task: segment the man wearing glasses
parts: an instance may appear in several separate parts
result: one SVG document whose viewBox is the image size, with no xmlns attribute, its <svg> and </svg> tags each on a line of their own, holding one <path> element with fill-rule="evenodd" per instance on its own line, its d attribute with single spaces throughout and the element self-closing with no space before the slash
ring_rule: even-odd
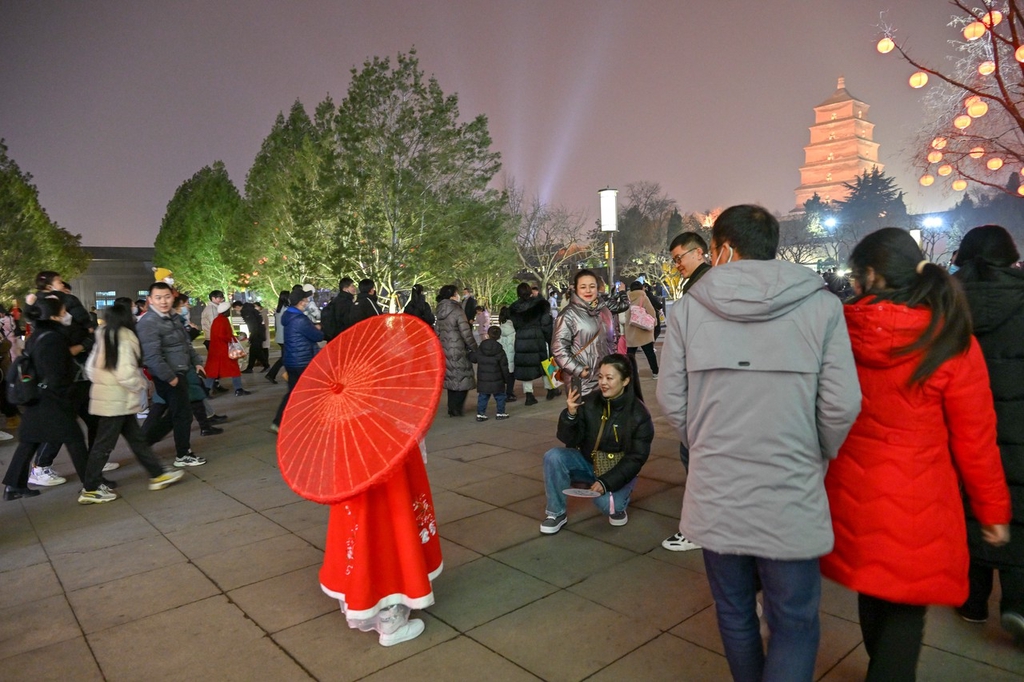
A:
<svg viewBox="0 0 1024 682">
<path fill-rule="evenodd" d="M 683 232 L 675 237 L 670 244 L 670 254 L 675 267 L 681 276 L 687 280 L 681 292 L 685 294 L 710 269 L 710 265 L 706 261 L 707 245 L 704 239 L 697 232 Z M 685 537 L 681 531 L 662 541 L 663 548 L 677 552 L 700 549 L 700 545 Z M 684 466 L 688 471 L 689 457 L 689 449 L 680 443 L 680 458 Z"/>
<path fill-rule="evenodd" d="M 669 248 L 672 260 L 677 270 L 682 277 L 687 280 L 682 291 L 684 295 L 710 268 L 710 266 L 706 261 L 707 245 L 704 239 L 696 232 L 685 232 L 676 236 L 672 241 Z"/>
</svg>

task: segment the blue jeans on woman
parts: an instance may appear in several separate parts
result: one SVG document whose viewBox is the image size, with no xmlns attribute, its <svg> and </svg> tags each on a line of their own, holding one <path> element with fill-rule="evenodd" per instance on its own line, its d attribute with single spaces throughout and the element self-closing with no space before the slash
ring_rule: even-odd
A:
<svg viewBox="0 0 1024 682">
<path fill-rule="evenodd" d="M 562 491 L 575 482 L 592 485 L 596 480 L 591 462 L 577 449 L 560 447 L 547 450 L 544 456 L 545 487 L 547 500 L 546 505 L 546 514 L 557 516 L 566 513 L 566 496 Z M 595 504 L 605 516 L 615 512 L 625 511 L 632 491 L 636 484 L 635 477 L 619 490 L 593 498 Z"/>
<path fill-rule="evenodd" d="M 819 610 L 821 591 L 821 578 L 818 559 L 792 560 L 779 560 L 743 555 L 720 554 L 704 548 L 703 553 L 708 579 L 716 607 L 719 629 L 734 682 L 811 681 L 820 638 Z M 758 575 L 762 585 L 764 613 L 771 635 L 765 656 L 755 602 Z"/>
</svg>

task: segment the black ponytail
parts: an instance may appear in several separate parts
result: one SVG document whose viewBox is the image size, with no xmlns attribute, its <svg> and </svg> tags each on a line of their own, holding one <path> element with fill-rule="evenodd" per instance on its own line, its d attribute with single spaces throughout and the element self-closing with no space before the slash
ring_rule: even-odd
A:
<svg viewBox="0 0 1024 682">
<path fill-rule="evenodd" d="M 910 378 L 911 385 L 919 385 L 929 378 L 944 362 L 968 350 L 972 331 L 969 308 L 961 286 L 941 267 L 927 261 L 914 240 L 906 230 L 888 227 L 869 234 L 852 251 L 850 257 L 853 278 L 859 285 L 862 293 L 849 302 L 856 303 L 867 297 L 873 297 L 878 301 L 887 301 L 912 307 L 927 307 L 931 313 L 929 324 L 921 335 L 913 342 L 895 351 L 902 355 L 924 352 L 924 356 Z M 884 281 L 884 288 L 877 285 L 878 280 L 868 285 L 868 268 Z"/>
<path fill-rule="evenodd" d="M 126 328 L 135 333 L 135 321 L 131 311 L 131 307 L 122 303 L 116 303 L 104 310 L 103 338 L 104 342 L 104 367 L 109 370 L 116 370 L 119 353 L 119 347 L 118 334 L 121 328 Z"/>
</svg>

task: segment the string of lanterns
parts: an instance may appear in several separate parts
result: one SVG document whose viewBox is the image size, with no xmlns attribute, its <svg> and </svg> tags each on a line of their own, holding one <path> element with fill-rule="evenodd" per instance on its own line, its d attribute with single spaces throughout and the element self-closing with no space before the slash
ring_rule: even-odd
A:
<svg viewBox="0 0 1024 682">
<path fill-rule="evenodd" d="M 964 130 L 972 124 L 973 120 L 985 116 L 989 110 L 989 104 L 980 96 L 972 95 L 963 101 L 965 113 L 956 116 L 953 120 L 953 126 L 959 130 Z M 984 37 L 989 30 L 1000 24 L 1004 16 L 999 10 L 991 10 L 979 19 L 967 24 L 962 31 L 964 39 L 970 42 Z M 948 139 L 938 135 L 930 142 L 931 150 L 927 155 L 927 159 L 930 164 L 937 164 L 943 161 L 944 155 L 942 151 L 948 145 Z M 908 82 L 911 87 L 917 89 L 923 88 L 929 81 L 929 73 L 920 69 L 910 76 Z M 887 33 L 876 44 L 877 51 L 883 55 L 891 52 L 897 47 L 891 36 Z M 977 72 L 983 76 L 989 76 L 997 70 L 994 60 L 984 60 L 977 66 Z M 1004 160 L 997 156 L 991 156 L 984 164 L 989 171 L 997 171 L 1004 167 Z M 974 146 L 967 154 L 971 159 L 980 160 L 986 155 L 986 150 L 980 146 Z M 940 176 L 950 176 L 954 170 L 953 165 L 947 162 L 938 166 L 935 171 Z M 951 184 L 952 190 L 961 191 L 966 189 L 968 183 L 963 177 L 957 177 Z M 928 187 L 934 184 L 936 177 L 930 173 L 926 173 L 919 178 L 920 185 Z M 1020 45 L 1014 52 L 1014 58 L 1020 63 L 1024 64 L 1024 45 Z M 1024 197 L 1024 169 L 1021 169 L 1021 184 L 1018 188 L 1018 193 Z"/>
</svg>

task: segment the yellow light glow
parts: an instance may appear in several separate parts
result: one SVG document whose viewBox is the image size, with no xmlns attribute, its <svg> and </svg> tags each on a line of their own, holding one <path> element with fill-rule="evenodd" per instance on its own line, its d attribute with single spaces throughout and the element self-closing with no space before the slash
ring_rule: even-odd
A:
<svg viewBox="0 0 1024 682">
<path fill-rule="evenodd" d="M 957 191 L 961 191 L 965 190 L 967 186 L 967 182 L 963 179 L 958 179 L 952 182 L 952 188 Z"/>
<path fill-rule="evenodd" d="M 984 36 L 987 30 L 985 24 L 979 21 L 975 21 L 965 27 L 963 31 L 964 38 L 969 41 L 976 40 Z"/>
<path fill-rule="evenodd" d="M 963 103 L 964 107 L 967 108 L 976 103 L 981 101 L 980 96 L 972 95 L 964 100 Z"/>
<path fill-rule="evenodd" d="M 931 163 L 937 163 L 942 160 L 943 156 L 942 152 L 936 150 L 932 150 L 927 156 L 927 160 Z"/>
<path fill-rule="evenodd" d="M 962 115 L 955 118 L 953 123 L 954 127 L 962 130 L 971 125 L 972 119 L 969 115 Z"/>
<path fill-rule="evenodd" d="M 999 24 L 1003 18 L 1003 14 L 997 10 L 992 10 L 982 17 L 982 22 L 986 27 L 991 28 Z"/>
<path fill-rule="evenodd" d="M 951 165 L 947 163 L 942 165 L 937 168 L 937 173 L 941 176 L 947 176 L 951 174 L 953 169 Z"/>
<path fill-rule="evenodd" d="M 979 159 L 983 157 L 985 152 L 984 147 L 974 147 L 969 151 L 969 156 L 974 159 Z"/>
<path fill-rule="evenodd" d="M 967 112 L 970 117 L 974 118 L 978 118 L 986 114 L 989 108 L 987 103 L 983 101 L 979 101 L 974 103 L 973 103 L 967 107 Z"/>
<path fill-rule="evenodd" d="M 876 46 L 878 52 L 882 54 L 886 54 L 890 52 L 894 49 L 895 45 L 894 41 L 888 37 L 884 37 L 879 40 Z"/>
<path fill-rule="evenodd" d="M 930 146 L 934 149 L 940 150 L 945 148 L 947 144 L 947 138 L 939 136 L 933 139 Z"/>
<path fill-rule="evenodd" d="M 1000 169 L 1004 164 L 1003 160 L 998 157 L 994 157 L 989 159 L 986 163 L 986 165 L 989 170 L 996 171 Z"/>
<path fill-rule="evenodd" d="M 1023 184 L 1019 186 L 1017 191 L 1020 195 L 1024 196 L 1024 184 Z"/>
<path fill-rule="evenodd" d="M 909 83 L 914 89 L 920 88 L 927 84 L 928 80 L 928 74 L 922 71 L 917 71 L 909 78 Z"/>
<path fill-rule="evenodd" d="M 1024 45 L 1022 45 L 1016 49 L 1015 53 L 1015 57 L 1018 62 L 1024 63 Z"/>
<path fill-rule="evenodd" d="M 984 75 L 989 75 L 995 71 L 995 65 L 994 61 L 989 60 L 983 62 L 979 64 L 978 69 L 979 74 Z"/>
<path fill-rule="evenodd" d="M 925 174 L 919 179 L 920 185 L 927 187 L 933 184 L 935 180 L 934 176 L 930 174 Z"/>
</svg>

